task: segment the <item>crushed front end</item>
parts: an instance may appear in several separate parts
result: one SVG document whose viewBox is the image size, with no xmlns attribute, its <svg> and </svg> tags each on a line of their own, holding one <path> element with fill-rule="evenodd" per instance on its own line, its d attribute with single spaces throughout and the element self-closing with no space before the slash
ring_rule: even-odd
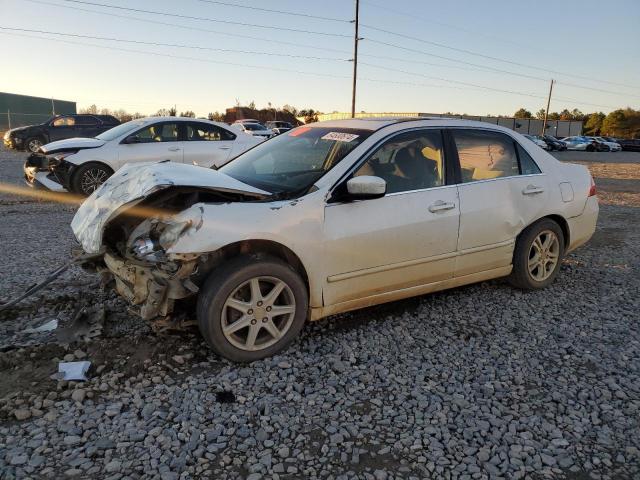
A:
<svg viewBox="0 0 640 480">
<path fill-rule="evenodd" d="M 174 253 L 171 249 L 184 235 L 193 234 L 203 227 L 203 204 L 208 202 L 221 203 L 254 200 L 264 197 L 266 193 L 212 170 L 181 164 L 166 163 L 126 166 L 111 177 L 82 204 L 72 222 L 73 232 L 86 253 L 99 253 L 86 267 L 101 273 L 106 281 L 113 280 L 116 291 L 132 305 L 134 311 L 146 320 L 170 317 L 174 311 L 176 301 L 195 296 L 207 275 L 219 261 L 219 252 Z"/>
</svg>

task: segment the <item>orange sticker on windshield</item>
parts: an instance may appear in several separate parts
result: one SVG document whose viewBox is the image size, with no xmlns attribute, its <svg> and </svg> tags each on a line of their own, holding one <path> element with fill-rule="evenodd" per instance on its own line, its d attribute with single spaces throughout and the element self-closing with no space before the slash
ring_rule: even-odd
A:
<svg viewBox="0 0 640 480">
<path fill-rule="evenodd" d="M 288 135 L 291 136 L 298 136 L 307 132 L 311 130 L 312 127 L 298 127 L 290 132 Z"/>
</svg>

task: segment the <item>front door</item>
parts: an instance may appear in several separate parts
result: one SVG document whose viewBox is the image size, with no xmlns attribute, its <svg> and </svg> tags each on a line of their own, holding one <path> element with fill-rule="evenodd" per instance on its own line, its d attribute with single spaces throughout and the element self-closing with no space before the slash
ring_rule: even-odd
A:
<svg viewBox="0 0 640 480">
<path fill-rule="evenodd" d="M 145 162 L 158 162 L 167 160 L 175 162 L 183 162 L 183 148 L 184 141 L 182 143 L 179 129 L 181 128 L 179 122 L 160 122 L 155 124 L 146 126 L 130 136 L 135 138 L 134 143 L 121 143 L 118 147 L 118 168 L 128 163 Z"/>
<path fill-rule="evenodd" d="M 446 185 L 441 131 L 431 129 L 422 129 L 399 134 L 386 140 L 352 175 L 373 175 L 383 178 L 387 183 L 387 194 L 382 198 L 357 201 L 328 203 L 325 209 L 326 266 L 327 282 L 323 296 L 325 306 L 449 279 L 453 276 L 458 233 L 459 209 L 456 185 Z"/>
<path fill-rule="evenodd" d="M 462 182 L 458 188 L 460 200 L 460 229 L 458 245 L 459 253 L 456 263 L 456 278 L 462 276 L 511 265 L 516 237 L 524 228 L 541 215 L 549 195 L 547 178 L 524 148 L 511 137 L 503 133 L 478 129 L 461 129 L 452 131 L 461 170 Z"/>
<path fill-rule="evenodd" d="M 72 138 L 76 136 L 75 124 L 75 118 L 71 116 L 62 116 L 57 118 L 53 121 L 49 130 L 49 141 L 52 142 L 65 139 Z"/>
</svg>

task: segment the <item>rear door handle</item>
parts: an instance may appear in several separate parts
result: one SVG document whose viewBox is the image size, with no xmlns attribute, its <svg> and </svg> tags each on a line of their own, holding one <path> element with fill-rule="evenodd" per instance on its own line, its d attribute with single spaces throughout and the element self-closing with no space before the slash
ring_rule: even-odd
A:
<svg viewBox="0 0 640 480">
<path fill-rule="evenodd" d="M 428 210 L 433 213 L 440 211 L 450 210 L 451 209 L 455 208 L 455 204 L 454 203 L 446 202 L 439 200 L 434 203 L 428 207 Z"/>
<path fill-rule="evenodd" d="M 171 151 L 179 151 L 180 149 L 180 147 L 176 147 L 178 146 L 174 147 L 169 147 L 168 150 Z"/>
<path fill-rule="evenodd" d="M 232 148 L 229 146 L 222 146 L 218 148 L 222 150 L 228 150 Z"/>
<path fill-rule="evenodd" d="M 532 185 L 528 185 L 522 192 L 523 195 L 530 195 L 542 193 L 544 192 L 544 188 Z"/>
</svg>

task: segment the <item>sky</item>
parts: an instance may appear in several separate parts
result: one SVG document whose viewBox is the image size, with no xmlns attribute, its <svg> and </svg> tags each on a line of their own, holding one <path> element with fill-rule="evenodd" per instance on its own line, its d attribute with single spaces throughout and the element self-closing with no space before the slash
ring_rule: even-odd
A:
<svg viewBox="0 0 640 480">
<path fill-rule="evenodd" d="M 76 101 L 79 109 L 88 105 L 148 114 L 176 105 L 178 111 L 193 110 L 198 116 L 253 101 L 259 107 L 291 105 L 301 109 L 347 112 L 351 109 L 353 59 L 355 0 L 249 2 L 240 0 L 130 0 L 0 0 L 0 37 L 4 58 L 0 71 L 0 91 Z M 640 108 L 640 0 L 540 0 L 533 2 L 506 0 L 395 0 L 361 0 L 356 112 L 452 112 L 476 115 L 513 114 L 520 106 L 534 112 L 545 106 L 551 77 L 556 80 L 550 111 L 559 111 L 564 108 L 607 112 L 623 107 Z M 155 45 L 10 30 L 5 28 L 33 30 L 163 44 Z M 104 5 L 167 13 L 133 12 Z M 254 8 L 278 10 L 285 13 L 260 11 Z"/>
</svg>

